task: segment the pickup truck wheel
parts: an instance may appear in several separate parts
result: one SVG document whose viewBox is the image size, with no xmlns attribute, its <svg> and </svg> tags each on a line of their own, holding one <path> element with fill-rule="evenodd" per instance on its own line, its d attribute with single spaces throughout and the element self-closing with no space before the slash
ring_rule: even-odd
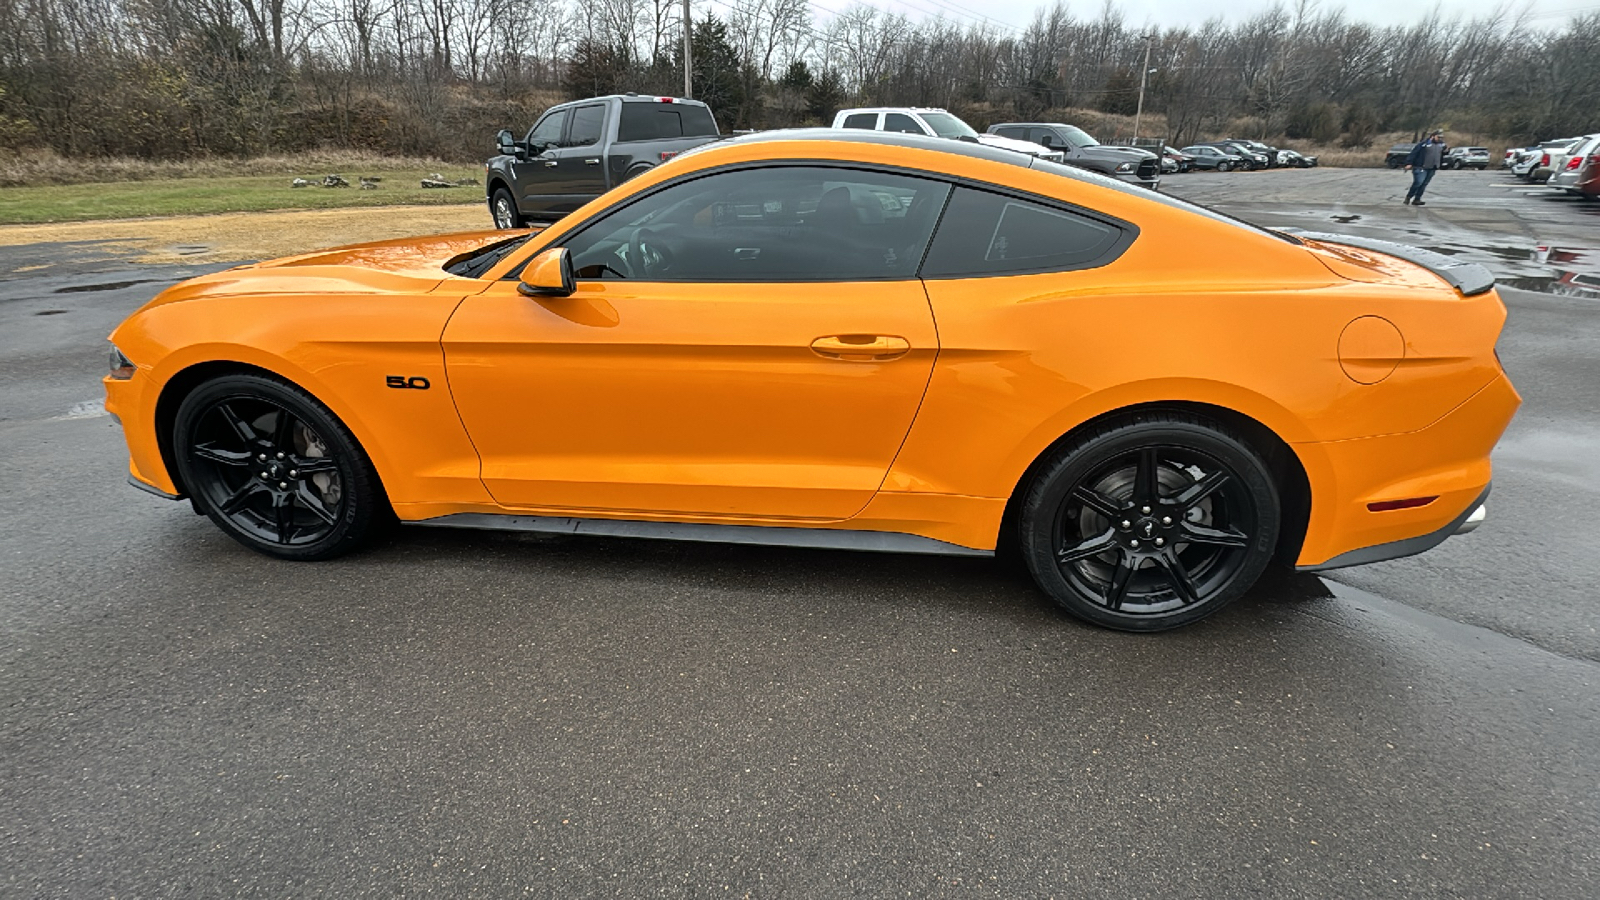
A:
<svg viewBox="0 0 1600 900">
<path fill-rule="evenodd" d="M 654 167 L 647 165 L 641 165 L 628 169 L 620 183 L 624 183 L 648 171 Z"/>
<path fill-rule="evenodd" d="M 496 228 L 506 230 L 525 227 L 525 222 L 517 209 L 511 193 L 506 188 L 499 188 L 493 194 L 490 201 L 491 214 Z"/>
</svg>

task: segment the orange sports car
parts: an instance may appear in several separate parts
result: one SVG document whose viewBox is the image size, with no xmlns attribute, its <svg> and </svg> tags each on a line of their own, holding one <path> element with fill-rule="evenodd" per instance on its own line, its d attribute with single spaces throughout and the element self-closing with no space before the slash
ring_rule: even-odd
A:
<svg viewBox="0 0 1600 900">
<path fill-rule="evenodd" d="M 107 406 L 124 425 L 135 485 L 192 504 L 243 545 L 283 559 L 320 560 L 352 549 L 384 522 L 978 556 L 1014 543 L 1043 590 L 1073 614 L 1116 629 L 1160 630 L 1200 619 L 1244 592 L 1275 557 L 1309 571 L 1420 553 L 1482 519 L 1493 447 L 1520 402 L 1494 352 L 1506 312 L 1485 269 L 1395 244 L 1265 230 L 1151 191 L 1005 150 L 906 134 L 822 131 L 767 132 L 711 144 L 671 160 L 543 230 L 423 237 L 325 251 L 217 272 L 167 289 L 114 331 Z"/>
</svg>

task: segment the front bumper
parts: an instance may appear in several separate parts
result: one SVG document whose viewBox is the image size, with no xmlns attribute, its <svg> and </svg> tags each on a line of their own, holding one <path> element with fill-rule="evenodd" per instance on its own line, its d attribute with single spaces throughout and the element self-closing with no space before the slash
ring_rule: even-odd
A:
<svg viewBox="0 0 1600 900">
<path fill-rule="evenodd" d="M 155 385 L 149 371 L 141 368 L 131 379 L 104 378 L 103 383 L 106 393 L 105 408 L 121 424 L 129 454 L 129 481 L 141 489 L 160 496 L 176 499 L 183 497 L 181 489 L 174 483 L 163 457 L 155 426 L 154 406 L 159 387 Z"/>
<path fill-rule="evenodd" d="M 1158 190 L 1160 183 L 1160 177 L 1142 177 L 1136 173 L 1112 173 L 1112 177 L 1125 182 L 1144 187 L 1153 190 Z"/>
</svg>

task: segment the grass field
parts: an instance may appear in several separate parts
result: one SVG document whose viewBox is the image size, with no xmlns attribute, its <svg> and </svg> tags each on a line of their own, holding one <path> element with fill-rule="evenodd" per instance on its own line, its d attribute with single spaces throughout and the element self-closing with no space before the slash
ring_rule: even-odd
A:
<svg viewBox="0 0 1600 900">
<path fill-rule="evenodd" d="M 104 183 L 60 184 L 0 188 L 0 224 L 32 224 L 126 218 L 297 209 L 357 208 L 402 205 L 435 205 L 484 204 L 481 168 L 459 166 L 427 168 L 305 170 L 300 176 L 316 182 L 330 171 L 336 171 L 351 183 L 351 188 L 291 187 L 293 174 L 252 175 L 168 178 Z M 449 179 L 475 178 L 480 184 L 444 189 L 423 189 L 420 180 L 435 171 Z M 360 176 L 377 176 L 383 179 L 376 190 L 361 190 L 356 186 Z"/>
</svg>

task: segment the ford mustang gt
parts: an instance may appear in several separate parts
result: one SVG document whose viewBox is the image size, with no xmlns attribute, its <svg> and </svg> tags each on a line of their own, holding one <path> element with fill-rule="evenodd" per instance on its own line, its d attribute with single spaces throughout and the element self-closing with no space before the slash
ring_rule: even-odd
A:
<svg viewBox="0 0 1600 900">
<path fill-rule="evenodd" d="M 114 331 L 107 405 L 125 427 L 134 485 L 191 503 L 241 544 L 284 560 L 319 560 L 347 552 L 388 522 L 961 555 L 1015 547 L 1045 593 L 1074 615 L 1117 629 L 1156 631 L 1199 620 L 1246 591 L 1274 559 L 1311 571 L 1420 553 L 1483 518 L 1492 449 L 1520 402 L 1494 351 L 1506 313 L 1486 270 L 1412 248 L 1340 236 L 1274 232 L 1100 176 L 1001 149 L 908 135 L 818 130 L 760 133 L 704 146 L 665 163 L 542 230 L 425 237 L 348 247 L 229 269 L 168 288 Z"/>
</svg>

